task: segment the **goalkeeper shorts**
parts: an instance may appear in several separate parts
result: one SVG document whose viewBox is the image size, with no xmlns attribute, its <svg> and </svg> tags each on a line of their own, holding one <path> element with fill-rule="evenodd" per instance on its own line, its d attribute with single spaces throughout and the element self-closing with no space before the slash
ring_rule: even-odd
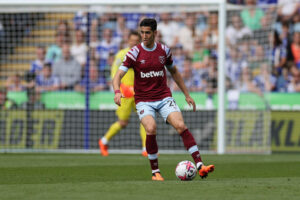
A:
<svg viewBox="0 0 300 200">
<path fill-rule="evenodd" d="M 119 120 L 128 120 L 130 117 L 132 111 L 136 111 L 134 98 L 132 97 L 130 98 L 121 98 L 121 106 L 118 107 L 116 111 L 116 115 L 118 116 Z"/>
</svg>

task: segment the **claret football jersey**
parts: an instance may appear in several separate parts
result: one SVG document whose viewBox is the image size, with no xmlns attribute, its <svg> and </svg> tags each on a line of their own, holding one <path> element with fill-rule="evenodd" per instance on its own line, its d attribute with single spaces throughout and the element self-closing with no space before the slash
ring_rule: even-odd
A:
<svg viewBox="0 0 300 200">
<path fill-rule="evenodd" d="M 129 68 L 133 68 L 134 72 L 134 84 L 135 100 L 136 104 L 142 101 L 146 102 L 162 100 L 163 98 L 172 96 L 169 88 L 167 85 L 167 76 L 165 67 L 172 67 L 173 64 L 172 55 L 168 47 L 160 43 L 156 43 L 152 49 L 149 49 L 141 43 L 130 50 L 126 55 L 122 64 L 119 68 L 125 71 L 129 69 Z"/>
</svg>

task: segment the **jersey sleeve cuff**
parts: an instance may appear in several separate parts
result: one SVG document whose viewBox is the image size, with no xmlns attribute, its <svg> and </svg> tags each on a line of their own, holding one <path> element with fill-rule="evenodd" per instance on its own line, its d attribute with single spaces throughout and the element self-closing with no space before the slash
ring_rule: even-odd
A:
<svg viewBox="0 0 300 200">
<path fill-rule="evenodd" d="M 128 67 L 122 65 L 122 66 L 119 67 L 119 69 L 125 71 L 123 72 L 127 72 L 128 71 Z"/>
</svg>

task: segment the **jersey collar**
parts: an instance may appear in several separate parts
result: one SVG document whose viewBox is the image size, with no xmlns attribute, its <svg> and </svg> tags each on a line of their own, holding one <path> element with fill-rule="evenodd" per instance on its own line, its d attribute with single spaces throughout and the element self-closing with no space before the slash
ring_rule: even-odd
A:
<svg viewBox="0 0 300 200">
<path fill-rule="evenodd" d="M 157 45 L 157 44 L 155 41 L 153 48 L 151 48 L 151 49 L 146 47 L 143 43 L 142 41 L 141 45 L 144 50 L 149 51 L 154 51 L 156 49 Z"/>
</svg>

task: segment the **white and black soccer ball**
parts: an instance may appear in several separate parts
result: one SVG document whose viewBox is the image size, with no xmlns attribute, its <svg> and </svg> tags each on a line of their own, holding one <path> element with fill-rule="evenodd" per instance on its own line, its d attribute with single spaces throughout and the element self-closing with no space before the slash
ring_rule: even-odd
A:
<svg viewBox="0 0 300 200">
<path fill-rule="evenodd" d="M 194 163 L 190 161 L 186 160 L 187 161 L 182 161 L 178 163 L 176 167 L 175 172 L 177 178 L 183 181 L 189 181 L 193 180 L 197 173 L 197 169 Z"/>
</svg>

